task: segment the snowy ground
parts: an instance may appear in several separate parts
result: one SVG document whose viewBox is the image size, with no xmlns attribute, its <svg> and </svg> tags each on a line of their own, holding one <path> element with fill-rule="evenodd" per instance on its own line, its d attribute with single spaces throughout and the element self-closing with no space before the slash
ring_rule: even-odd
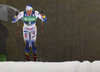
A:
<svg viewBox="0 0 100 72">
<path fill-rule="evenodd" d="M 0 72 L 100 72 L 100 61 L 95 61 L 91 63 L 89 61 L 85 61 L 81 63 L 82 62 L 76 61 L 69 62 L 71 61 L 67 62 L 0 62 Z"/>
</svg>

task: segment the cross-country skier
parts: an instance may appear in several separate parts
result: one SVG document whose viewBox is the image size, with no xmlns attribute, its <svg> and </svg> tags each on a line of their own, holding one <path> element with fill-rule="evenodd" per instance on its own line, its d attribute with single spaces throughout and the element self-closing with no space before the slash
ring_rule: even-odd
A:
<svg viewBox="0 0 100 72">
<path fill-rule="evenodd" d="M 37 10 L 33 10 L 32 6 L 30 5 L 31 4 L 27 5 L 25 9 L 27 10 L 21 12 L 16 16 L 13 17 L 12 23 L 14 23 L 20 19 L 23 18 L 24 25 L 23 26 L 23 35 L 25 42 L 26 45 L 25 50 L 25 57 L 28 62 L 29 60 L 29 47 L 32 47 L 32 51 L 34 55 L 33 57 L 34 59 L 32 60 L 36 61 L 37 55 L 36 41 L 37 33 L 37 29 L 36 22 L 37 18 L 41 19 L 42 21 L 47 22 L 47 18 L 44 14 L 40 14 Z"/>
</svg>

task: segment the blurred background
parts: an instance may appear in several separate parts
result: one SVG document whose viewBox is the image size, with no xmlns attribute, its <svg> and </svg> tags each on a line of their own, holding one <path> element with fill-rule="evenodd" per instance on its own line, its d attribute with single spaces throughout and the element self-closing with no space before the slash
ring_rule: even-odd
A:
<svg viewBox="0 0 100 72">
<path fill-rule="evenodd" d="M 21 11 L 25 10 L 26 5 L 30 4 L 32 5 L 34 10 L 36 10 L 40 11 L 40 7 L 41 8 L 45 11 L 44 12 L 48 19 L 48 22 L 43 25 L 44 32 L 43 39 L 44 39 L 42 44 L 42 31 L 41 20 L 38 19 L 37 22 L 37 27 L 38 31 L 37 36 L 37 43 L 38 57 L 38 61 L 58 62 L 65 61 L 73 61 L 77 60 L 79 61 L 90 60 L 88 61 L 100 60 L 100 0 L 0 0 L 0 4 L 6 4 L 14 7 Z M 25 59 L 24 50 L 25 46 L 22 33 L 23 22 L 21 21 L 19 21 L 19 41 L 17 41 L 18 37 L 17 36 L 17 23 L 16 23 L 1 21 L 2 24 L 7 28 L 9 33 L 9 37 L 5 38 L 6 45 L 7 51 L 7 61 L 24 61 Z M 34 60 L 32 58 L 32 48 L 30 48 L 30 60 Z M 0 35 L 2 35 L 1 33 Z"/>
</svg>

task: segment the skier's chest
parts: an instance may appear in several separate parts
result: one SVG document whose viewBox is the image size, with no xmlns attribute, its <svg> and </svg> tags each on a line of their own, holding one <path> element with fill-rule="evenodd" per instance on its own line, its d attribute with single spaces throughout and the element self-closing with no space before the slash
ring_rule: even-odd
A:
<svg viewBox="0 0 100 72">
<path fill-rule="evenodd" d="M 28 14 L 24 14 L 24 17 L 36 17 L 35 14 L 32 13 L 30 16 Z"/>
</svg>

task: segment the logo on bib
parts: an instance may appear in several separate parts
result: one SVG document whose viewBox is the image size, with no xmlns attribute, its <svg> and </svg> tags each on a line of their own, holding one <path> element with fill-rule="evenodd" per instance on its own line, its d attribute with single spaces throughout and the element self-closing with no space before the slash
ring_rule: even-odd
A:
<svg viewBox="0 0 100 72">
<path fill-rule="evenodd" d="M 29 22 L 36 21 L 36 17 L 23 17 L 23 20 Z"/>
</svg>

